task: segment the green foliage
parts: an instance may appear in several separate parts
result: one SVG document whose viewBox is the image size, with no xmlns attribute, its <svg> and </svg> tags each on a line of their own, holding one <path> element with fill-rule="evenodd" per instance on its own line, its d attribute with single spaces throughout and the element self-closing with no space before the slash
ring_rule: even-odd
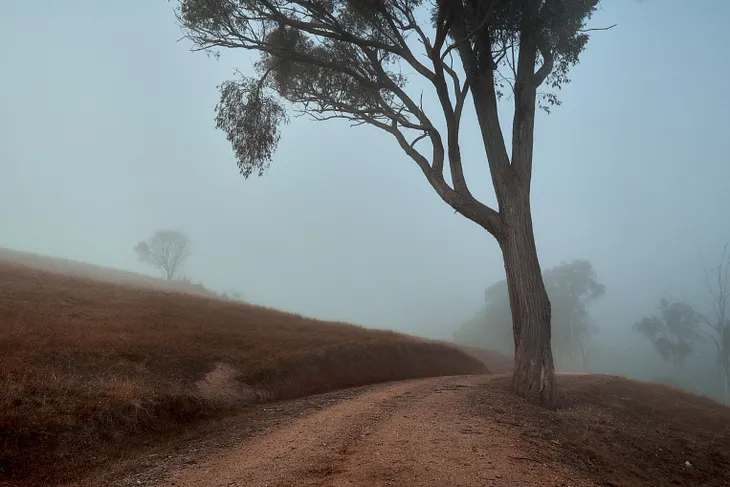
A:
<svg viewBox="0 0 730 487">
<path fill-rule="evenodd" d="M 285 109 L 278 99 L 265 91 L 261 83 L 254 79 L 243 77 L 239 80 L 226 82 L 221 85 L 221 99 L 216 108 L 216 127 L 224 131 L 234 150 L 241 174 L 247 178 L 255 171 L 260 177 L 268 167 L 273 156 L 273 152 L 280 139 L 280 125 L 287 120 Z"/>
</svg>

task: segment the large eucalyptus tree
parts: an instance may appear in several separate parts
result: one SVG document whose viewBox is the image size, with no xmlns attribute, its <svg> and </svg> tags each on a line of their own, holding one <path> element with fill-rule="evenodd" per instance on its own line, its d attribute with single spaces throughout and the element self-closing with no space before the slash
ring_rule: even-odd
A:
<svg viewBox="0 0 730 487">
<path fill-rule="evenodd" d="M 241 49 L 259 52 L 254 74 L 223 83 L 217 108 L 216 125 L 228 135 L 243 175 L 264 174 L 279 141 L 281 126 L 290 110 L 309 115 L 316 120 L 344 119 L 378 128 L 391 135 L 422 172 L 429 184 L 448 205 L 492 234 L 502 249 L 509 291 L 515 346 L 514 393 L 554 409 L 558 403 L 550 341 L 551 308 L 541 274 L 533 231 L 530 203 L 535 110 L 560 104 L 554 92 L 567 82 L 568 69 L 576 64 L 589 38 L 584 24 L 596 9 L 597 0 L 179 0 L 177 15 L 186 35 L 200 50 Z M 463 112 L 468 105 L 475 112 L 498 206 L 493 208 L 474 198 L 463 171 L 460 134 Z M 498 115 L 498 99 L 506 89 L 514 106 L 510 151 Z M 438 108 L 430 111 L 422 102 L 422 88 L 413 89 L 415 76 L 427 84 Z"/>
</svg>

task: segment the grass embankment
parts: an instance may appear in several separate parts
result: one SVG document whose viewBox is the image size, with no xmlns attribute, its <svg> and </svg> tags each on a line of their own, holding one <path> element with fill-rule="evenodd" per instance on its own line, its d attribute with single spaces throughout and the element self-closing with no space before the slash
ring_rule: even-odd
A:
<svg viewBox="0 0 730 487">
<path fill-rule="evenodd" d="M 233 412 L 252 402 L 289 398 L 341 388 L 400 379 L 443 375 L 485 373 L 484 363 L 452 347 L 391 332 L 372 330 L 341 323 L 327 323 L 265 308 L 205 297 L 130 287 L 59 274 L 0 260 L 0 484 L 69 480 L 102 465 L 119 452 L 203 418 Z M 99 269 L 95 276 L 113 282 L 113 275 Z"/>
<path fill-rule="evenodd" d="M 528 455 L 519 461 L 527 468 L 534 462 L 559 467 L 568 466 L 575 474 L 575 478 L 589 478 L 597 485 L 629 487 L 658 486 L 730 486 L 730 408 L 710 399 L 690 394 L 668 386 L 605 375 L 566 374 L 558 377 L 562 406 L 560 412 L 552 412 L 517 399 L 509 392 L 510 378 L 497 378 L 482 390 L 474 393 L 470 405 L 473 411 L 496 423 L 507 424 L 519 434 L 522 450 Z"/>
</svg>

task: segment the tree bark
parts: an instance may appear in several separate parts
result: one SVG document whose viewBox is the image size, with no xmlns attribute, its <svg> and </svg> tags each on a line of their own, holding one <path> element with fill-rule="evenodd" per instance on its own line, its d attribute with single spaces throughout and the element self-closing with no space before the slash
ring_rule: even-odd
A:
<svg viewBox="0 0 730 487">
<path fill-rule="evenodd" d="M 559 407 L 554 365 L 551 347 L 551 305 L 544 285 L 534 237 L 529 201 L 529 192 L 521 191 L 514 191 L 511 200 L 502 214 L 506 225 L 506 232 L 500 243 L 503 254 L 511 308 L 515 349 L 515 364 L 512 382 L 513 392 L 519 396 L 553 410 Z"/>
</svg>

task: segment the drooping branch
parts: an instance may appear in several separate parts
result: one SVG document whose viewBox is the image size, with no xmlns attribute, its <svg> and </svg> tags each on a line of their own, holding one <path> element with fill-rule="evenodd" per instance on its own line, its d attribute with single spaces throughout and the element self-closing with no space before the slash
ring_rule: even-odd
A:
<svg viewBox="0 0 730 487">
<path fill-rule="evenodd" d="M 287 121 L 285 110 L 278 100 L 265 91 L 264 85 L 272 70 L 268 70 L 258 80 L 244 77 L 236 81 L 228 81 L 221 85 L 221 100 L 216 106 L 216 127 L 224 131 L 235 153 L 240 172 L 245 177 L 249 177 L 255 170 L 260 176 L 267 169 L 280 139 L 280 126 Z"/>
<path fill-rule="evenodd" d="M 523 94 L 515 97 L 516 113 L 524 114 L 525 100 L 530 104 L 532 86 L 547 82 L 554 87 L 565 81 L 566 66 L 574 64 L 587 38 L 578 32 L 598 0 L 548 0 L 536 3 L 514 2 L 510 0 L 433 0 L 291 0 L 179 0 L 178 19 L 197 49 L 238 48 L 262 53 L 257 65 L 259 86 L 253 90 L 254 78 L 223 84 L 216 125 L 227 132 L 244 175 L 260 174 L 267 168 L 280 137 L 279 124 L 286 122 L 286 107 L 316 120 L 344 119 L 356 125 L 368 124 L 394 135 L 400 145 L 418 153 L 417 163 L 440 196 L 467 218 L 492 219 L 488 224 L 498 235 L 501 222 L 498 211 L 473 211 L 484 206 L 471 195 L 465 178 L 459 136 L 466 99 L 471 93 L 500 210 L 504 207 L 506 191 L 531 171 L 528 165 L 515 172 L 514 144 L 511 159 L 505 145 L 497 109 L 499 75 L 495 72 L 511 53 L 527 51 L 525 58 L 536 58 L 538 51 L 543 62 L 539 68 L 522 66 L 514 72 Z M 421 100 L 407 92 L 404 66 L 428 84 L 439 103 L 438 113 L 427 113 Z M 533 17 L 541 18 L 527 27 L 519 25 L 529 3 Z M 423 22 L 421 8 L 433 8 L 431 31 Z M 416 144 L 430 142 L 431 155 L 416 151 Z M 447 124 L 443 136 L 435 127 L 439 118 Z M 454 68 L 452 53 L 457 53 L 462 66 Z M 443 173 L 448 163 L 451 180 L 447 185 Z M 522 146 L 533 143 L 524 138 Z M 528 109 L 527 120 L 535 110 Z M 248 135 L 240 134 L 248 126 Z"/>
</svg>

